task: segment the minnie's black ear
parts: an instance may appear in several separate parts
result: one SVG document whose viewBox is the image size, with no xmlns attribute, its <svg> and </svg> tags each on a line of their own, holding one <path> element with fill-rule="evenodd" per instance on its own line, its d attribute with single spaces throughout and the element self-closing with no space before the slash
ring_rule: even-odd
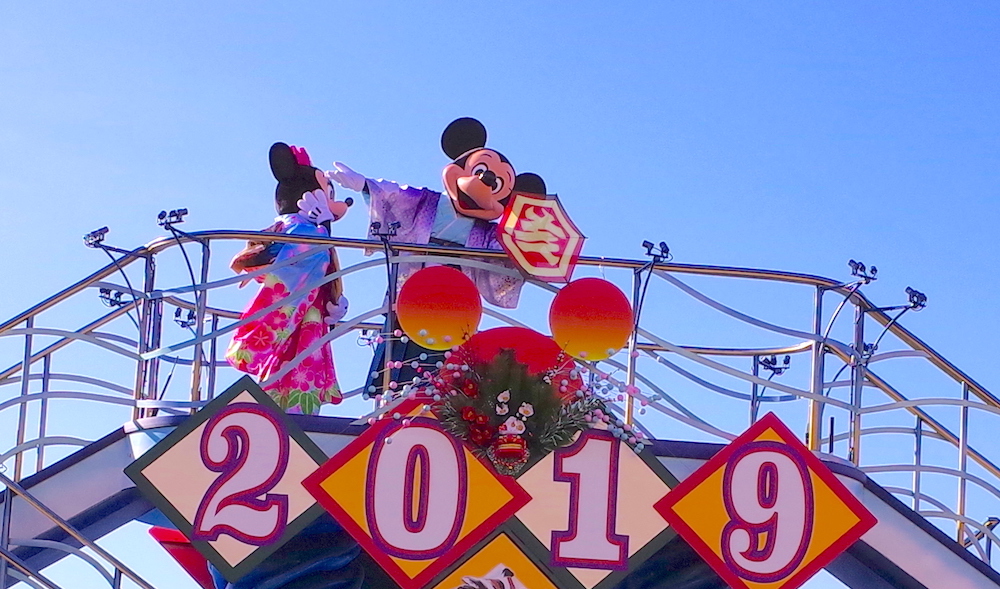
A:
<svg viewBox="0 0 1000 589">
<path fill-rule="evenodd" d="M 517 191 L 543 195 L 547 194 L 545 182 L 539 175 L 532 173 L 523 173 L 516 176 L 513 190 Z"/>
<path fill-rule="evenodd" d="M 473 118 L 464 117 L 457 119 L 449 124 L 442 134 L 441 143 L 444 153 L 453 160 L 470 150 L 486 146 L 487 132 L 482 123 Z"/>
<path fill-rule="evenodd" d="M 272 173 L 276 179 L 280 181 L 290 179 L 296 176 L 299 165 L 289 146 L 281 142 L 277 142 L 271 146 L 269 153 L 269 162 Z"/>
</svg>

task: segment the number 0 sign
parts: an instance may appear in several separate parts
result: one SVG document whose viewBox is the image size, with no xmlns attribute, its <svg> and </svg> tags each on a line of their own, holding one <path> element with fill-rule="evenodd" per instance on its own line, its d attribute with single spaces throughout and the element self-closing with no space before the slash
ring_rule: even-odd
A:
<svg viewBox="0 0 1000 589">
<path fill-rule="evenodd" d="M 405 426 L 399 420 L 385 419 L 369 428 L 302 483 L 402 589 L 418 589 L 429 582 L 505 521 L 531 498 L 513 478 L 498 475 L 478 458 L 459 440 L 445 431 L 435 419 L 415 418 Z"/>
<path fill-rule="evenodd" d="M 238 580 L 319 515 L 323 510 L 301 486 L 301 481 L 325 459 L 325 455 L 271 400 L 249 377 L 244 377 L 203 409 L 183 422 L 172 432 L 124 470 L 139 489 L 193 544 L 231 582 Z"/>
<path fill-rule="evenodd" d="M 875 518 L 797 438 L 772 412 L 721 451 L 659 502 L 656 508 L 732 588 L 765 587 L 792 589 L 802 584 L 876 524 Z"/>
</svg>

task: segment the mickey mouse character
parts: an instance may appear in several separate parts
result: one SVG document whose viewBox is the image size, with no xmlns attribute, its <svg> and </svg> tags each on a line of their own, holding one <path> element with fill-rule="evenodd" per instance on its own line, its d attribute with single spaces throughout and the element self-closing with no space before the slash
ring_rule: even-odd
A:
<svg viewBox="0 0 1000 589">
<path fill-rule="evenodd" d="M 361 192 L 370 208 L 370 220 L 386 228 L 397 221 L 400 227 L 392 241 L 498 250 L 502 249 L 496 237 L 496 220 L 501 217 L 512 193 L 518 191 L 545 194 L 545 184 L 541 177 L 532 173 L 516 174 L 513 165 L 502 153 L 486 147 L 487 133 L 482 123 L 472 118 L 460 118 L 448 124 L 441 137 L 442 150 L 453 161 L 445 166 L 442 175 L 445 193 L 403 185 L 388 180 L 367 178 L 339 162 L 326 175 L 345 188 Z M 484 298 L 491 303 L 504 308 L 515 308 L 523 282 L 520 277 L 476 269 L 462 269 L 477 285 Z M 406 276 L 419 268 L 400 268 L 400 285 Z M 376 238 L 370 229 L 368 238 Z"/>
<path fill-rule="evenodd" d="M 340 279 L 293 297 L 288 297 L 340 268 L 333 248 L 308 255 L 295 262 L 256 276 L 255 280 L 262 283 L 261 289 L 241 316 L 242 320 L 276 303 L 280 305 L 260 318 L 238 327 L 225 356 L 233 367 L 265 381 L 285 369 L 285 374 L 264 388 L 284 410 L 314 415 L 322 403 L 340 403 L 341 393 L 336 377 L 332 351 L 329 345 L 322 346 L 288 370 L 286 366 L 324 334 L 347 313 L 347 304 Z M 269 150 L 270 169 L 278 182 L 275 192 L 275 206 L 278 216 L 266 232 L 326 237 L 330 236 L 330 224 L 344 216 L 352 200 L 336 201 L 333 186 L 323 172 L 313 166 L 305 149 L 276 142 Z M 274 263 L 279 263 L 309 251 L 314 246 L 276 242 L 252 242 L 232 260 L 231 267 L 237 273 L 253 271 Z"/>
</svg>

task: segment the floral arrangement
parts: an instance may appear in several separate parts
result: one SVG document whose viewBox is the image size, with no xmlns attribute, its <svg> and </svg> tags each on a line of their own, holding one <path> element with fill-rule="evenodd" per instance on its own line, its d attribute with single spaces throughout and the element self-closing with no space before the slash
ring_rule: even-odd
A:
<svg viewBox="0 0 1000 589">
<path fill-rule="evenodd" d="M 474 353 L 460 348 L 430 379 L 437 400 L 431 407 L 447 431 L 470 443 L 477 453 L 488 458 L 500 474 L 515 475 L 534 457 L 540 457 L 557 448 L 570 443 L 576 434 L 596 423 L 595 415 L 601 415 L 605 409 L 603 400 L 587 393 L 574 362 L 562 357 L 556 367 L 539 374 L 517 360 L 514 350 L 504 348 L 490 361 L 477 360 Z"/>
</svg>

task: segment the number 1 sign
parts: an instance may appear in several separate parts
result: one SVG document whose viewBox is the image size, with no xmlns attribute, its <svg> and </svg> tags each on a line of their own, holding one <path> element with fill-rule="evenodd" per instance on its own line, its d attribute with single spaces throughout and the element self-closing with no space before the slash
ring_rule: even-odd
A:
<svg viewBox="0 0 1000 589">
<path fill-rule="evenodd" d="M 322 509 L 301 485 L 301 481 L 326 459 L 325 455 L 249 377 L 244 377 L 176 429 L 124 470 L 142 494 L 154 504 L 231 583 L 260 563 L 322 513 Z"/>
<path fill-rule="evenodd" d="M 570 589 L 605 589 L 618 585 L 624 577 L 673 538 L 675 533 L 653 507 L 676 484 L 676 480 L 648 449 L 639 454 L 605 430 L 591 429 L 583 432 L 576 441 L 547 455 L 518 478 L 518 482 L 533 497 L 516 515 L 518 521 L 511 524 L 513 531 L 548 568 L 558 586 Z"/>
<path fill-rule="evenodd" d="M 656 508 L 713 569 L 732 587 L 738 589 L 792 589 L 802 584 L 875 525 L 875 518 L 797 438 L 773 413 L 769 413 L 700 468 L 657 503 Z"/>
</svg>

